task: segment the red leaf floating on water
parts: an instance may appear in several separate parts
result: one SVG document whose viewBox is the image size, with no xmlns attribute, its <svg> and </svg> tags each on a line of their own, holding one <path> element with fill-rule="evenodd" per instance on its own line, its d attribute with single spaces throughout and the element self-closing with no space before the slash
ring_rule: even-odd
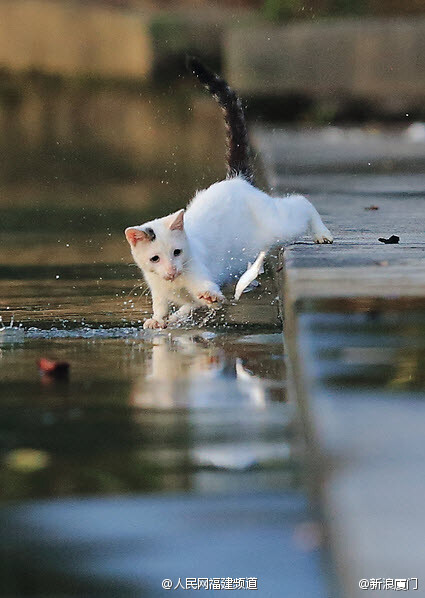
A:
<svg viewBox="0 0 425 598">
<path fill-rule="evenodd" d="M 38 360 L 37 364 L 41 374 L 46 375 L 53 377 L 66 377 L 68 374 L 70 365 L 68 362 L 64 361 L 55 360 L 43 357 Z"/>
</svg>

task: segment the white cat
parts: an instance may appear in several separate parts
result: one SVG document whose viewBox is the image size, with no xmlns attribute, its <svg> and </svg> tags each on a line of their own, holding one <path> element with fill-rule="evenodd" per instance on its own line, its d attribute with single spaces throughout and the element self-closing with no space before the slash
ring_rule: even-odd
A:
<svg viewBox="0 0 425 598">
<path fill-rule="evenodd" d="M 248 262 L 253 262 L 260 253 L 278 244 L 289 244 L 310 231 L 316 243 L 332 243 L 333 237 L 310 202 L 299 194 L 280 198 L 272 197 L 254 187 L 250 182 L 253 177 L 249 156 L 249 146 L 243 110 L 240 101 L 224 80 L 207 69 L 196 59 L 190 59 L 189 65 L 192 71 L 219 102 L 224 112 L 228 141 L 228 179 L 211 185 L 208 189 L 198 192 L 187 208 L 165 217 L 126 229 L 125 233 L 135 261 L 142 271 L 152 293 L 153 316 L 144 322 L 144 328 L 162 328 L 187 317 L 194 308 L 225 301 L 220 288 L 223 284 L 237 280 L 246 269 Z M 170 304 L 177 306 L 177 310 L 169 317 Z"/>
</svg>

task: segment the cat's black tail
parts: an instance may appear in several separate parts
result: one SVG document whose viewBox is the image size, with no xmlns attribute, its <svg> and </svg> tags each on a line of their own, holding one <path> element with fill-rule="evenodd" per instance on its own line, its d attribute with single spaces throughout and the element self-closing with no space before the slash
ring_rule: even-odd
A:
<svg viewBox="0 0 425 598">
<path fill-rule="evenodd" d="M 228 86 L 227 82 L 202 64 L 197 58 L 191 57 L 187 57 L 187 67 L 209 91 L 217 101 L 223 110 L 226 127 L 228 148 L 227 153 L 227 178 L 231 178 L 237 176 L 241 176 L 252 183 L 254 176 L 250 155 L 250 149 L 246 125 L 244 112 L 241 101 L 233 90 Z"/>
</svg>

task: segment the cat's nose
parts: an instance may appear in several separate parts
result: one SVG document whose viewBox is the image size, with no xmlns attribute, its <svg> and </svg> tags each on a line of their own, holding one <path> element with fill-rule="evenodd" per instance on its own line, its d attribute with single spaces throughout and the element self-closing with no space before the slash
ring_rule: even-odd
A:
<svg viewBox="0 0 425 598">
<path fill-rule="evenodd" d="M 166 279 L 169 280 L 173 280 L 176 278 L 177 274 L 177 268 L 174 266 L 170 266 L 167 270 L 166 275 Z"/>
</svg>

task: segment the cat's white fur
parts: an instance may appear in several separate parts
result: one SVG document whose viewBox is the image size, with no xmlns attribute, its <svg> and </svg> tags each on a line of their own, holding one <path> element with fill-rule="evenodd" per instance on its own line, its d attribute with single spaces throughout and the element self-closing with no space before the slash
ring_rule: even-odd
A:
<svg viewBox="0 0 425 598">
<path fill-rule="evenodd" d="M 139 226 L 127 228 L 125 232 L 135 261 L 141 269 L 152 293 L 153 316 L 144 322 L 144 328 L 160 328 L 184 318 L 196 307 L 222 302 L 224 298 L 220 288 L 223 284 L 234 281 L 246 270 L 248 262 L 253 262 L 260 252 L 278 244 L 289 244 L 309 232 L 316 243 L 330 243 L 334 240 L 313 205 L 301 195 L 290 195 L 282 198 L 272 197 L 254 187 L 241 176 L 212 184 L 208 189 L 198 192 L 187 209 Z M 169 317 L 170 303 L 180 308 Z M 144 233 L 148 229 L 154 232 L 155 239 Z M 150 261 L 152 256 L 158 256 L 159 260 L 155 262 Z M 174 256 L 175 249 L 182 250 L 180 255 Z"/>
</svg>

